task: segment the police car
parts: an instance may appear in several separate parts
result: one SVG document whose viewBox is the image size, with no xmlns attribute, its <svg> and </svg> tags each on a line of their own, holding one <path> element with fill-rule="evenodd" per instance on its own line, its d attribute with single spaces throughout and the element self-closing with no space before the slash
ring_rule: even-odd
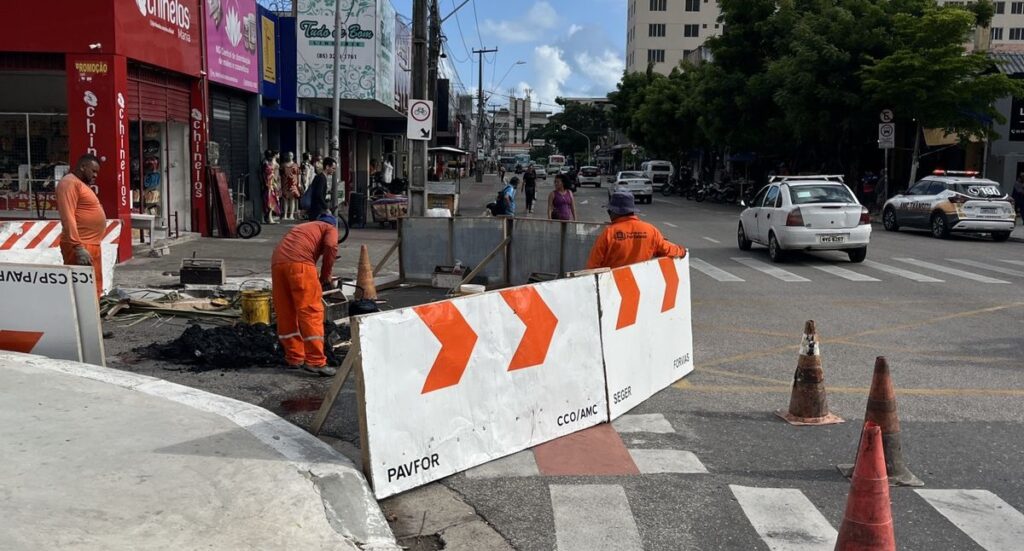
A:
<svg viewBox="0 0 1024 551">
<path fill-rule="evenodd" d="M 951 232 L 969 232 L 990 233 L 994 241 L 1007 241 L 1014 229 L 1015 217 L 1012 200 L 1002 191 L 999 183 L 988 179 L 978 178 L 976 172 L 937 171 L 932 175 L 920 180 L 907 191 L 888 200 L 883 207 L 883 223 L 886 230 L 897 231 L 902 227 L 929 229 L 935 238 L 947 238 Z"/>
</svg>

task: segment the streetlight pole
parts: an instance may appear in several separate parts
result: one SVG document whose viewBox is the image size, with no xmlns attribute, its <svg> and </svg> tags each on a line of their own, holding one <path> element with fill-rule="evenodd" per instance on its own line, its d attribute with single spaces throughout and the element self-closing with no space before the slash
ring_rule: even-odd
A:
<svg viewBox="0 0 1024 551">
<path fill-rule="evenodd" d="M 487 53 L 497 52 L 499 48 L 474 50 L 473 48 L 473 54 L 478 55 L 478 120 L 476 132 L 474 132 L 474 155 L 478 155 L 479 150 L 483 140 L 484 112 L 483 71 L 483 55 Z M 477 158 L 475 174 L 475 181 L 479 183 L 483 181 L 483 168 L 479 158 Z"/>
<path fill-rule="evenodd" d="M 589 136 L 567 125 L 564 124 L 560 126 L 562 131 L 570 130 L 582 136 L 586 139 L 587 143 L 587 161 L 588 165 L 592 164 L 591 161 L 591 144 Z"/>
<path fill-rule="evenodd" d="M 333 64 L 333 85 L 332 126 L 331 151 L 336 163 L 341 163 L 340 154 L 340 75 L 341 53 L 341 33 L 342 17 L 341 0 L 336 0 L 335 5 Z M 332 177 L 331 190 L 331 207 L 333 211 L 338 205 L 339 171 L 336 169 Z"/>
<path fill-rule="evenodd" d="M 518 65 L 522 65 L 526 63 L 526 62 L 522 60 L 518 60 L 512 64 L 496 85 L 494 86 L 494 90 L 498 90 L 505 79 L 510 73 L 513 68 Z"/>
</svg>

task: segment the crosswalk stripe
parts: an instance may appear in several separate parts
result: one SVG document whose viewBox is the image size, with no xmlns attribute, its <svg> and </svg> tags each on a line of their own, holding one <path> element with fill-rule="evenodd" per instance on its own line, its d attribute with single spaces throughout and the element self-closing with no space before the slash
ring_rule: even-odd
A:
<svg viewBox="0 0 1024 551">
<path fill-rule="evenodd" d="M 470 469 L 465 472 L 466 477 L 472 479 L 501 478 L 539 476 L 539 470 L 532 450 L 528 449 L 489 462 Z"/>
<path fill-rule="evenodd" d="M 674 473 L 691 474 L 707 474 L 708 470 L 694 453 L 683 450 L 661 449 L 629 449 L 630 455 L 642 474 Z"/>
<path fill-rule="evenodd" d="M 942 283 L 944 280 L 939 279 L 900 268 L 865 259 L 862 264 L 873 269 L 895 275 L 918 282 L 937 283 Z"/>
<path fill-rule="evenodd" d="M 1024 539 L 1024 515 L 994 494 L 985 490 L 914 490 L 933 507 L 984 549 L 988 551 L 1019 549 Z"/>
<path fill-rule="evenodd" d="M 1007 275 L 1019 277 L 1024 277 L 1024 272 L 1017 270 L 1002 267 L 966 259 L 946 259 L 952 262 L 983 269 Z"/>
<path fill-rule="evenodd" d="M 1010 282 L 978 274 L 944 266 L 923 261 L 912 258 L 894 258 L 894 260 L 952 275 L 984 283 L 992 283 L 1009 284 Z"/>
<path fill-rule="evenodd" d="M 716 280 L 724 282 L 743 282 L 744 280 L 730 273 L 716 267 L 698 258 L 691 258 L 690 265 L 693 268 Z"/>
<path fill-rule="evenodd" d="M 732 491 L 747 517 L 757 532 L 772 551 L 832 551 L 838 536 L 837 532 L 825 518 L 800 490 L 779 488 L 759 488 L 730 485 Z"/>
<path fill-rule="evenodd" d="M 678 228 L 678 226 L 672 223 L 668 222 L 661 222 L 665 225 L 672 228 Z"/>
<path fill-rule="evenodd" d="M 620 485 L 609 485 L 585 484 L 581 485 L 551 485 L 549 489 L 551 498 L 558 551 L 591 551 L 599 549 L 638 550 L 644 548 L 624 490 Z"/>
<path fill-rule="evenodd" d="M 837 266 L 825 265 L 804 264 L 804 265 L 848 280 L 862 282 L 876 282 L 881 281 L 876 278 Z"/>
<path fill-rule="evenodd" d="M 620 433 L 674 433 L 675 431 L 671 423 L 660 413 L 652 414 L 626 414 L 613 421 L 612 424 L 616 431 Z"/>
<path fill-rule="evenodd" d="M 732 260 L 750 268 L 760 271 L 785 282 L 809 282 L 810 280 L 801 276 L 774 266 L 753 259 L 740 257 L 734 257 Z"/>
<path fill-rule="evenodd" d="M 704 236 L 701 238 L 703 239 L 716 244 L 719 244 L 722 243 L 718 240 L 710 237 Z"/>
<path fill-rule="evenodd" d="M 1024 266 L 1024 261 L 1010 260 L 1000 260 L 1001 262 L 1008 263 L 1021 266 Z"/>
</svg>

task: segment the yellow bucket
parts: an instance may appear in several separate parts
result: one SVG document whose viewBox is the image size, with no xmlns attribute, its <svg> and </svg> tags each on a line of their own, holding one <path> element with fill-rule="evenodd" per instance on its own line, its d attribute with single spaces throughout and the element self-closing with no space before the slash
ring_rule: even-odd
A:
<svg viewBox="0 0 1024 551">
<path fill-rule="evenodd" d="M 251 325 L 259 323 L 270 325 L 270 317 L 271 292 L 266 290 L 244 290 L 240 292 L 241 298 L 241 319 L 243 323 Z"/>
</svg>

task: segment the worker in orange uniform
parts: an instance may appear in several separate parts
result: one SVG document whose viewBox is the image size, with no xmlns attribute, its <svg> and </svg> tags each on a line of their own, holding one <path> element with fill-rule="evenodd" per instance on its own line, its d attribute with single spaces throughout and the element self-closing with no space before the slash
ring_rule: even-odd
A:
<svg viewBox="0 0 1024 551">
<path fill-rule="evenodd" d="M 605 267 L 616 268 L 658 257 L 685 257 L 686 249 L 667 240 L 655 226 L 640 220 L 636 217 L 634 198 L 630 192 L 614 192 L 609 201 L 608 208 L 611 223 L 598 238 L 593 247 L 587 265 L 588 269 Z"/>
<path fill-rule="evenodd" d="M 327 365 L 324 350 L 324 309 L 322 301 L 322 291 L 331 285 L 331 276 L 338 249 L 337 219 L 329 214 L 321 214 L 317 220 L 297 225 L 287 233 L 275 249 L 272 258 L 272 287 L 279 339 L 284 350 L 287 369 L 299 369 L 325 377 L 335 375 L 335 368 Z M 316 261 L 322 257 L 322 265 L 318 275 Z"/>
<path fill-rule="evenodd" d="M 74 169 L 62 178 L 56 188 L 56 199 L 58 211 L 62 226 L 60 245 L 64 265 L 93 266 L 97 295 L 102 296 L 103 284 L 102 257 L 100 244 L 106 229 L 106 217 L 102 206 L 96 194 L 90 186 L 94 185 L 100 169 L 99 159 L 91 154 L 84 154 L 78 160 Z"/>
</svg>

